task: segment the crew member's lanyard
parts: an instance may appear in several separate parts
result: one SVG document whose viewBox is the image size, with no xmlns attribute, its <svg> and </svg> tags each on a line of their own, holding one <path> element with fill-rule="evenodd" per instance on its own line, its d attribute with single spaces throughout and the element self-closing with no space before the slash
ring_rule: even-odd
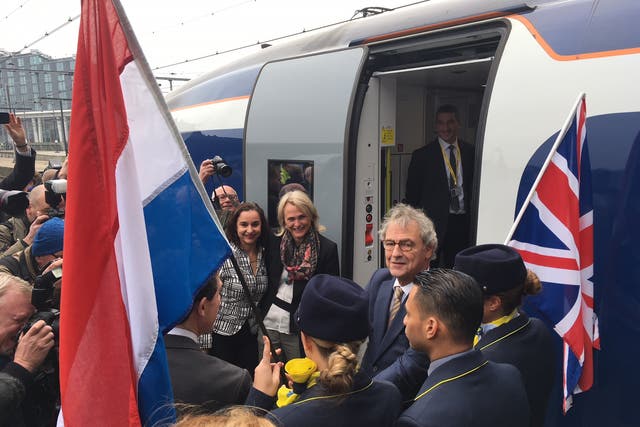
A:
<svg viewBox="0 0 640 427">
<path fill-rule="evenodd" d="M 439 144 L 442 154 L 444 160 L 450 175 L 452 178 L 455 186 L 457 187 L 457 171 L 454 171 L 452 166 L 449 160 L 449 157 L 445 152 L 441 144 Z M 457 165 L 461 164 L 460 163 L 460 157 L 461 159 L 460 150 L 458 144 L 455 145 L 456 149 L 455 153 Z"/>
</svg>

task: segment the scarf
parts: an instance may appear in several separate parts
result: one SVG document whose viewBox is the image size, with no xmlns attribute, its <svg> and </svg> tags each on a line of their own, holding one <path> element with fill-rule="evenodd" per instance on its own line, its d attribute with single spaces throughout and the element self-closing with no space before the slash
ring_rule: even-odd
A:
<svg viewBox="0 0 640 427">
<path fill-rule="evenodd" d="M 293 387 L 289 388 L 282 384 L 277 393 L 278 398 L 276 404 L 279 408 L 296 402 L 304 391 L 316 385 L 320 374 L 315 363 L 311 359 L 305 358 L 296 358 L 287 362 L 285 366 L 285 370 L 293 382 Z"/>
<path fill-rule="evenodd" d="M 296 280 L 309 280 L 315 273 L 317 267 L 317 263 L 319 247 L 319 235 L 312 227 L 298 246 L 288 230 L 283 234 L 280 246 L 281 261 L 288 273 L 288 282 L 291 283 Z"/>
<path fill-rule="evenodd" d="M 512 320 L 519 315 L 518 309 L 516 309 L 508 315 L 499 318 L 493 321 L 486 323 L 481 324 L 474 338 L 474 342 L 473 344 L 475 348 L 480 339 L 484 334 L 490 330 L 500 326 L 507 323 Z"/>
</svg>

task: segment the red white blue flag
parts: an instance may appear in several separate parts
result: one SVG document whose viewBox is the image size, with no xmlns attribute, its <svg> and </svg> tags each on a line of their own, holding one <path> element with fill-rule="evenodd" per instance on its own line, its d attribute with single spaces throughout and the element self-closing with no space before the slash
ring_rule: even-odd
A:
<svg viewBox="0 0 640 427">
<path fill-rule="evenodd" d="M 119 426 L 156 425 L 158 421 L 171 421 L 175 415 L 169 374 L 162 336 L 190 311 L 194 295 L 230 253 L 230 248 L 219 228 L 213 209 L 121 7 L 117 0 L 83 0 L 73 90 L 64 271 L 61 314 L 60 370 L 62 411 L 59 421 L 69 426 L 110 425 Z"/>
<path fill-rule="evenodd" d="M 536 273 L 543 284 L 543 293 L 530 299 L 529 303 L 535 305 L 538 311 L 563 339 L 563 408 L 565 412 L 570 408 L 573 394 L 588 390 L 593 385 L 593 348 L 599 348 L 599 340 L 597 320 L 594 311 L 593 209 L 592 205 L 591 174 L 586 135 L 586 105 L 583 93 L 578 100 L 568 119 L 519 214 L 507 244 L 518 250 L 528 268 Z"/>
</svg>

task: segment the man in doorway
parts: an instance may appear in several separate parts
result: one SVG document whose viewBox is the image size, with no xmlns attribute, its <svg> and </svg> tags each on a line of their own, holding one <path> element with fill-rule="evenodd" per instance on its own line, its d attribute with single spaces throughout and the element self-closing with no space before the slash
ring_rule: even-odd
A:
<svg viewBox="0 0 640 427">
<path fill-rule="evenodd" d="M 454 105 L 441 105 L 436 112 L 436 126 L 437 138 L 432 142 L 414 151 L 411 158 L 406 185 L 406 202 L 417 208 L 421 208 L 434 223 L 439 243 L 436 261 L 439 267 L 453 267 L 455 255 L 469 245 L 471 195 L 474 172 L 474 147 L 458 138 L 459 122 L 458 111 Z"/>
</svg>

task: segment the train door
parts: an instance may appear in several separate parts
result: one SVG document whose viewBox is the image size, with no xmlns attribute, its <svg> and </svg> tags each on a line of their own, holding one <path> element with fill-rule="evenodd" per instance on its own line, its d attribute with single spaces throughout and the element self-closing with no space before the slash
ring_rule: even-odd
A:
<svg viewBox="0 0 640 427">
<path fill-rule="evenodd" d="M 485 113 L 489 102 L 491 84 L 497 68 L 499 55 L 506 30 L 502 25 L 498 24 L 394 41 L 370 46 L 369 60 L 364 74 L 371 76 L 361 112 L 357 137 L 353 144 L 357 146 L 353 169 L 354 174 L 353 237 L 347 241 L 353 243 L 353 278 L 360 283 L 366 283 L 376 269 L 384 265 L 384 255 L 380 248 L 377 232 L 385 212 L 395 204 L 404 200 L 408 166 L 413 151 L 436 139 L 435 118 L 437 108 L 447 103 L 457 107 L 460 126 L 458 138 L 476 146 L 475 177 L 479 176 Z M 471 222 L 470 242 L 475 240 L 475 211 L 477 203 L 470 205 Z M 479 182 L 474 182 L 474 195 L 478 194 Z"/>
<path fill-rule="evenodd" d="M 348 135 L 352 109 L 360 88 L 359 79 L 367 54 L 366 46 L 276 61 L 265 64 L 258 76 L 247 112 L 244 143 L 245 187 L 246 200 L 254 201 L 260 204 L 268 214 L 270 224 L 275 224 L 277 202 L 281 191 L 291 188 L 302 188 L 310 194 L 319 213 L 320 223 L 326 227 L 325 236 L 336 242 L 340 253 L 344 256 L 343 245 L 343 215 L 346 195 L 344 184 L 349 171 L 345 170 Z M 345 275 L 350 275 L 350 266 Z"/>
</svg>

